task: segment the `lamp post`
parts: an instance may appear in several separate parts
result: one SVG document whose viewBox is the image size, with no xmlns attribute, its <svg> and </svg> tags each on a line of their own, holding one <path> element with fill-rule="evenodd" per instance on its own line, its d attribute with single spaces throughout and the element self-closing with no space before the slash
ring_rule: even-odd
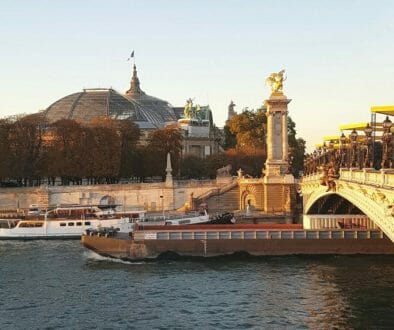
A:
<svg viewBox="0 0 394 330">
<path fill-rule="evenodd" d="M 340 153 L 341 157 L 340 162 L 340 167 L 345 167 L 346 165 L 346 137 L 342 131 L 342 133 L 340 139 Z"/>
<path fill-rule="evenodd" d="M 334 141 L 332 140 L 330 140 L 328 147 L 329 153 L 329 157 L 328 162 L 330 163 L 334 163 L 335 158 L 334 149 Z"/>
<path fill-rule="evenodd" d="M 324 166 L 326 164 L 328 160 L 327 159 L 327 147 L 325 142 L 324 141 L 322 149 L 323 155 L 323 162 Z"/>
<path fill-rule="evenodd" d="M 356 130 L 354 128 L 350 135 L 351 145 L 351 149 L 352 153 L 351 154 L 351 158 L 350 167 L 356 167 L 358 166 L 357 161 L 357 140 L 358 134 Z"/>
<path fill-rule="evenodd" d="M 316 173 L 317 172 L 318 162 L 318 151 L 316 150 L 314 150 L 312 155 L 311 156 L 311 171 L 312 173 Z"/>
<path fill-rule="evenodd" d="M 382 161 L 381 165 L 382 169 L 391 167 L 391 158 L 390 151 L 391 135 L 390 131 L 392 124 L 392 123 L 388 116 L 386 116 L 386 118 L 383 122 L 383 129 L 382 142 L 383 146 L 382 155 Z"/>
<path fill-rule="evenodd" d="M 371 152 L 372 150 L 372 132 L 373 130 L 371 126 L 370 126 L 368 122 L 367 125 L 364 130 L 364 131 L 366 138 L 365 145 L 366 143 L 366 149 L 364 163 L 364 168 L 372 168 L 373 166 L 373 156 Z"/>
</svg>

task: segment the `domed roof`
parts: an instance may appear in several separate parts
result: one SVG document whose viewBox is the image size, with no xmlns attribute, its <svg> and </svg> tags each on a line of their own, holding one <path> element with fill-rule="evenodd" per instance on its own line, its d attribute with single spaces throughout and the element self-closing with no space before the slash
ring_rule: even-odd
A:
<svg viewBox="0 0 394 330">
<path fill-rule="evenodd" d="M 51 123 L 61 119 L 73 119 L 77 121 L 85 123 L 89 122 L 96 117 L 109 116 L 115 119 L 131 119 L 142 128 L 149 128 L 162 127 L 167 123 L 176 122 L 177 118 L 173 108 L 165 101 L 145 94 L 140 88 L 135 64 L 130 88 L 124 96 L 112 89 L 85 89 L 81 92 L 74 93 L 64 97 L 55 102 L 45 110 L 45 118 Z"/>
</svg>

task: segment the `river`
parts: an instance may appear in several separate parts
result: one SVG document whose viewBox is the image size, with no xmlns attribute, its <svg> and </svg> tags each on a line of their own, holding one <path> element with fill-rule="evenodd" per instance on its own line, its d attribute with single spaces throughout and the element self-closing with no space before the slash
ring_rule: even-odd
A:
<svg viewBox="0 0 394 330">
<path fill-rule="evenodd" d="M 78 241 L 0 241 L 0 329 L 196 329 L 267 329 L 290 328 L 305 329 L 328 328 L 394 328 L 394 256 L 299 256 L 248 258 L 243 257 L 206 260 L 166 261 L 135 263 L 120 262 L 101 257 L 83 248 Z"/>
</svg>

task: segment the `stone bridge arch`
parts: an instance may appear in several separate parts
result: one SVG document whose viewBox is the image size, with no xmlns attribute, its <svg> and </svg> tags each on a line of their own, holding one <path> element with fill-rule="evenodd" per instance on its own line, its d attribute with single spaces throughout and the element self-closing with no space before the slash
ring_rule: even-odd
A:
<svg viewBox="0 0 394 330">
<path fill-rule="evenodd" d="M 321 185 L 317 182 L 302 184 L 302 190 L 304 198 L 304 214 L 307 215 L 318 200 L 328 195 L 336 194 L 351 203 L 356 207 L 372 221 L 394 242 L 394 216 L 393 199 L 390 192 L 372 186 L 370 187 L 348 182 L 344 182 L 339 179 L 336 183 L 336 192 L 327 191 L 327 187 Z"/>
</svg>

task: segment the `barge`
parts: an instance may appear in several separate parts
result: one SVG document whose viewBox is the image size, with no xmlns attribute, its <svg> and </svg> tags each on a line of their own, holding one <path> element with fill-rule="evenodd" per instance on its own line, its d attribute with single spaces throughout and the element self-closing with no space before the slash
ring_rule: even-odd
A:
<svg viewBox="0 0 394 330">
<path fill-rule="evenodd" d="M 144 228 L 137 228 L 129 235 L 115 233 L 114 237 L 105 237 L 97 235 L 84 235 L 81 240 L 82 244 L 87 248 L 103 256 L 132 261 L 150 260 L 166 256 L 197 257 L 214 257 L 234 254 L 242 251 L 253 256 L 281 255 L 346 254 L 394 254 L 394 244 L 379 230 L 347 229 L 306 230 L 300 225 L 276 224 L 241 224 L 239 225 L 202 225 L 180 226 L 152 226 Z"/>
</svg>

